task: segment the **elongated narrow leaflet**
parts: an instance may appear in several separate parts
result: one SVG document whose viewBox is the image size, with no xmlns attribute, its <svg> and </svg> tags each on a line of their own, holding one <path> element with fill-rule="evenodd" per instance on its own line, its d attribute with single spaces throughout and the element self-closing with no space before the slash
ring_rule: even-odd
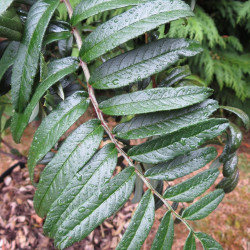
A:
<svg viewBox="0 0 250 250">
<path fill-rule="evenodd" d="M 134 188 L 134 184 L 136 175 L 133 167 L 128 167 L 113 178 L 103 187 L 100 193 L 96 193 L 82 205 L 72 210 L 70 214 L 64 220 L 62 224 L 58 227 L 57 232 L 55 236 L 55 242 L 57 246 L 61 249 L 65 248 L 77 241 L 79 241 L 84 238 L 107 218 L 120 209 L 128 199 L 132 192 Z"/>
<path fill-rule="evenodd" d="M 79 65 L 79 61 L 71 56 L 67 58 L 59 59 L 52 62 L 48 64 L 48 68 L 47 77 L 40 83 L 30 101 L 27 107 L 23 113 L 14 113 L 12 120 L 11 127 L 12 134 L 14 139 L 16 143 L 19 143 L 24 130 L 28 124 L 33 111 L 41 98 L 50 87 L 64 77 L 69 74 L 74 72 L 78 69 Z"/>
<path fill-rule="evenodd" d="M 103 129 L 100 124 L 99 120 L 90 120 L 90 121 L 82 125 L 75 130 L 67 139 L 60 148 L 57 154 L 52 160 L 46 167 L 42 174 L 34 200 L 34 205 L 35 209 L 39 216 L 43 217 L 49 211 L 50 205 L 54 202 L 74 176 L 90 159 L 98 148 L 103 136 Z"/>
<path fill-rule="evenodd" d="M 93 72 L 90 79 L 90 84 L 92 84 L 94 88 L 101 89 L 111 89 L 123 87 L 139 80 L 145 79 L 152 75 L 160 72 L 176 62 L 181 58 L 194 56 L 202 51 L 201 46 L 197 43 L 193 41 L 185 39 L 163 39 L 147 44 L 136 49 L 120 55 L 107 61 L 95 70 Z"/>
<path fill-rule="evenodd" d="M 222 246 L 210 236 L 204 233 L 198 232 L 196 233 L 195 234 L 198 239 L 199 239 L 202 244 L 203 248 L 206 249 L 211 250 L 209 249 L 223 250 Z"/>
<path fill-rule="evenodd" d="M 78 91 L 59 104 L 60 105 L 43 120 L 40 126 L 37 130 L 34 136 L 30 149 L 28 159 L 28 166 L 31 180 L 33 181 L 33 176 L 34 168 L 37 162 L 43 158 L 46 154 L 56 143 L 59 139 L 80 116 L 84 114 L 89 104 L 88 95 L 85 91 Z"/>
<path fill-rule="evenodd" d="M 225 194 L 222 189 L 218 189 L 214 191 L 205 196 L 184 210 L 182 214 L 182 217 L 188 220 L 199 220 L 206 217 L 207 216 L 213 211 L 215 210 L 224 197 Z"/>
<path fill-rule="evenodd" d="M 159 26 L 168 22 L 181 18 L 192 16 L 194 15 L 190 8 L 187 4 L 180 0 L 167 1 L 163 0 L 155 0 L 151 1 L 147 1 L 115 17 L 101 25 L 86 38 L 80 51 L 80 55 L 83 60 L 87 62 L 93 61 L 93 60 L 121 44 Z"/>
<path fill-rule="evenodd" d="M 219 169 L 216 168 L 212 169 L 206 170 L 187 180 L 183 182 L 169 188 L 165 191 L 164 196 L 167 199 L 172 201 L 185 202 L 191 201 L 202 194 L 214 183 L 217 178 L 219 174 Z"/>
<path fill-rule="evenodd" d="M 189 86 L 190 87 L 168 88 L 158 88 L 139 91 L 128 94 L 119 95 L 104 101 L 100 103 L 99 107 L 105 114 L 118 116 L 123 115 L 127 115 L 148 113 L 158 111 L 162 111 L 173 110 L 182 108 L 187 107 L 200 102 L 204 100 L 210 96 L 213 91 L 208 88 Z"/>
<path fill-rule="evenodd" d="M 218 109 L 218 102 L 213 100 L 209 99 L 199 104 L 196 104 L 190 107 L 185 108 L 178 110 L 145 114 L 140 115 L 136 116 L 128 122 L 122 123 L 116 126 L 113 130 L 117 137 L 124 139 L 137 139 L 160 135 L 168 134 L 175 131 L 188 126 L 199 122 L 205 119 Z"/>
<path fill-rule="evenodd" d="M 202 145 L 207 141 L 221 134 L 228 126 L 228 120 L 224 119 L 209 119 L 179 130 L 172 133 L 168 135 L 149 141 L 137 146 L 135 146 L 128 151 L 128 155 L 134 160 L 146 163 L 154 163 L 154 164 L 166 161 L 189 152 L 193 150 L 197 147 Z"/>
<path fill-rule="evenodd" d="M 102 189 L 104 184 L 110 179 L 116 166 L 117 160 L 117 150 L 114 144 L 106 144 L 101 150 L 96 153 L 82 169 L 76 173 L 74 177 L 65 188 L 65 183 L 62 183 L 64 189 L 62 193 L 58 197 L 52 205 L 46 217 L 46 221 L 43 228 L 45 233 L 52 237 L 55 235 L 60 224 L 62 224 L 64 220 L 70 212 L 81 205 L 96 193 L 100 193 Z"/>
<path fill-rule="evenodd" d="M 28 15 L 27 20 L 25 24 L 25 28 L 24 32 L 13 68 L 12 81 L 12 100 L 15 110 L 20 113 L 25 109 L 30 98 L 32 88 L 38 65 L 39 55 L 41 48 L 43 39 L 46 29 L 53 14 L 60 2 L 60 0 L 38 0 L 31 8 Z"/>
<path fill-rule="evenodd" d="M 196 244 L 194 234 L 193 232 L 190 232 L 186 240 L 183 250 L 196 250 Z"/>
<path fill-rule="evenodd" d="M 173 244 L 174 234 L 174 221 L 170 210 L 164 216 L 161 221 L 161 223 L 159 227 L 155 237 L 152 245 L 151 250 L 160 250 L 158 249 L 165 250 L 171 250 L 172 244 Z"/>
<path fill-rule="evenodd" d="M 125 7 L 136 5 L 143 2 L 143 0 L 118 0 L 120 1 L 114 0 L 83 0 L 75 7 L 71 20 L 72 25 L 75 25 L 81 21 L 90 17 L 91 16 L 98 14 L 105 11 Z"/>
<path fill-rule="evenodd" d="M 142 247 L 143 243 L 147 237 L 153 224 L 154 220 L 155 207 L 154 206 L 154 198 L 151 190 L 147 190 L 142 199 L 138 207 L 137 208 L 135 213 L 124 235 L 116 249 L 118 250 L 135 249 L 139 249 Z"/>
<path fill-rule="evenodd" d="M 151 179 L 164 180 L 166 180 L 171 181 L 189 174 L 203 167 L 207 164 L 217 156 L 217 152 L 215 148 L 211 147 L 206 147 L 208 148 L 203 148 L 193 151 L 190 152 L 184 155 L 178 157 L 170 161 L 161 163 L 151 168 L 145 172 L 145 176 Z"/>
</svg>

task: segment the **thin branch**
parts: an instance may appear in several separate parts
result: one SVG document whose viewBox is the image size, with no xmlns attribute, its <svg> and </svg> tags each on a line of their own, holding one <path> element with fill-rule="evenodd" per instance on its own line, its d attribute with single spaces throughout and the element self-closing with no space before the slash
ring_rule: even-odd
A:
<svg viewBox="0 0 250 250">
<path fill-rule="evenodd" d="M 3 139 L 1 138 L 0 137 L 0 142 L 1 142 L 11 150 L 13 149 L 13 147 Z"/>
<path fill-rule="evenodd" d="M 143 173 L 141 173 L 139 169 L 138 170 L 132 161 L 120 146 L 114 135 L 111 131 L 104 119 L 103 115 L 100 109 L 97 101 L 95 95 L 93 87 L 89 84 L 90 74 L 88 67 L 86 63 L 80 59 L 80 64 L 84 73 L 87 83 L 89 97 L 96 112 L 98 118 L 101 122 L 101 124 L 113 143 L 114 143 L 118 151 L 124 158 L 128 163 L 130 167 L 131 166 L 134 167 L 137 174 L 151 191 L 155 195 L 160 199 L 162 200 L 162 201 L 171 212 L 186 225 L 191 232 L 193 232 L 192 228 L 185 219 L 182 218 L 179 214 L 175 212 L 171 206 L 163 196 L 157 192 L 147 179 L 144 177 Z M 72 31 L 79 49 L 79 51 L 82 45 L 82 40 L 79 32 L 77 28 L 73 27 Z M 72 17 L 73 11 L 73 10 L 69 1 L 70 0 L 62 0 L 65 4 L 70 18 Z"/>
</svg>

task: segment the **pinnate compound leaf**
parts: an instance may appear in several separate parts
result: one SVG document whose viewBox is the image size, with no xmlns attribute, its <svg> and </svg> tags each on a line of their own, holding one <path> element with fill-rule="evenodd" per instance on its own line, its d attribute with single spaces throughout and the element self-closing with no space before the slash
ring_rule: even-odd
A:
<svg viewBox="0 0 250 250">
<path fill-rule="evenodd" d="M 56 231 L 60 224 L 62 224 L 64 220 L 70 212 L 81 205 L 96 193 L 100 193 L 103 185 L 111 178 L 117 162 L 117 150 L 114 144 L 107 144 L 91 158 L 89 162 L 79 171 L 64 189 L 60 196 L 55 201 L 52 205 L 46 217 L 46 221 L 43 228 L 45 233 L 52 237 L 55 235 Z"/>
<path fill-rule="evenodd" d="M 8 9 L 14 0 L 3 0 L 1 1 L 0 2 L 0 16 Z"/>
<path fill-rule="evenodd" d="M 159 227 L 155 237 L 152 245 L 151 250 L 171 250 L 171 248 L 173 243 L 174 235 L 174 221 L 170 211 L 168 211 L 164 216 L 161 221 L 161 223 Z"/>
<path fill-rule="evenodd" d="M 114 0 L 83 0 L 75 7 L 71 20 L 72 25 L 75 25 L 83 20 L 88 18 L 92 16 L 108 10 L 111 10 L 130 6 L 137 5 L 143 2 L 143 0 L 118 0 L 120 1 Z"/>
<path fill-rule="evenodd" d="M 247 130 L 249 130 L 250 128 L 250 120 L 248 116 L 245 112 L 240 109 L 234 107 L 226 106 L 220 106 L 220 108 L 222 108 L 237 115 L 242 121 L 244 124 Z"/>
<path fill-rule="evenodd" d="M 162 135 L 167 134 L 196 123 L 207 118 L 209 116 L 216 110 L 218 109 L 218 102 L 211 99 L 208 99 L 201 103 L 189 107 L 174 111 L 159 112 L 155 113 L 144 114 L 136 116 L 128 122 L 122 123 L 116 126 L 113 130 L 117 137 L 124 139 L 137 139 L 149 137 L 158 135 Z"/>
<path fill-rule="evenodd" d="M 210 214 L 210 213 L 216 209 L 219 204 L 223 199 L 225 194 L 223 190 L 222 189 L 218 189 L 210 193 L 203 197 L 199 200 L 187 208 L 186 208 L 182 214 L 182 217 L 188 220 L 199 220 L 204 218 Z"/>
<path fill-rule="evenodd" d="M 134 93 L 125 94 L 113 97 L 100 103 L 99 107 L 105 114 L 118 116 L 123 115 L 127 115 L 148 113 L 158 111 L 180 109 L 200 102 L 206 99 L 211 95 L 213 91 L 208 88 L 189 86 L 190 87 L 168 88 L 157 88 L 134 92 Z"/>
<path fill-rule="evenodd" d="M 164 194 L 164 198 L 165 198 L 172 201 L 185 202 L 191 201 L 202 194 L 214 183 L 217 178 L 219 174 L 219 170 L 216 168 L 212 169 L 209 169 L 197 174 L 197 175 L 183 182 L 171 187 L 166 190 Z"/>
<path fill-rule="evenodd" d="M 89 62 L 118 46 L 123 43 L 138 36 L 159 26 L 166 23 L 177 19 L 194 15 L 189 6 L 180 0 L 167 1 L 163 0 L 153 0 L 139 5 L 127 11 L 122 14 L 115 17 L 101 25 L 93 32 L 86 38 L 80 52 L 80 55 L 84 61 Z"/>
<path fill-rule="evenodd" d="M 133 167 L 128 167 L 113 178 L 102 189 L 100 193 L 96 193 L 81 206 L 74 209 L 63 222 L 58 228 L 55 237 L 55 243 L 61 250 L 69 246 L 75 242 L 79 241 L 87 236 L 99 225 L 107 218 L 120 209 L 129 198 L 134 188 L 135 177 L 135 172 Z"/>
<path fill-rule="evenodd" d="M 142 247 L 143 243 L 147 237 L 153 224 L 154 220 L 155 207 L 154 206 L 154 198 L 152 193 L 151 190 L 147 190 L 144 195 L 136 210 L 130 223 L 124 235 L 116 249 L 119 250 L 132 249 L 130 250 L 139 249 Z"/>
<path fill-rule="evenodd" d="M 174 132 L 168 135 L 149 141 L 137 146 L 135 146 L 128 151 L 128 155 L 134 160 L 146 163 L 151 163 L 156 164 L 165 161 L 170 160 L 178 156 L 182 155 L 191 151 L 205 143 L 206 141 L 211 139 L 221 134 L 228 126 L 228 120 L 224 119 L 209 119 L 187 127 Z"/>
<path fill-rule="evenodd" d="M 30 149 L 28 159 L 28 165 L 30 177 L 33 182 L 33 174 L 36 163 L 44 157 L 56 143 L 59 139 L 80 116 L 84 114 L 89 104 L 88 95 L 85 91 L 78 91 L 59 104 L 57 108 L 46 117 L 42 122 L 35 134 Z"/>
<path fill-rule="evenodd" d="M 8 69 L 8 68 L 14 64 L 14 62 L 19 46 L 19 42 L 16 42 L 14 41 L 10 43 L 4 52 L 3 55 L 0 60 L 0 81 L 5 73 Z"/>
<path fill-rule="evenodd" d="M 196 250 L 196 246 L 195 237 L 194 238 L 193 232 L 190 232 L 187 238 L 185 243 L 184 248 L 183 250 Z"/>
<path fill-rule="evenodd" d="M 43 39 L 46 29 L 51 18 L 54 12 L 58 6 L 61 0 L 38 0 L 31 8 L 29 12 L 27 20 L 25 26 L 23 37 L 17 55 L 14 65 L 13 69 L 12 82 L 12 100 L 14 107 L 17 112 L 22 112 L 26 106 L 30 98 L 33 83 L 36 73 Z"/>
<path fill-rule="evenodd" d="M 193 151 L 192 151 L 184 155 L 178 157 L 170 161 L 161 163 L 151 168 L 145 172 L 145 176 L 151 179 L 164 180 L 166 180 L 171 181 L 189 174 L 203 167 L 207 164 L 217 156 L 217 152 L 215 148 L 211 147 L 205 147 L 207 148 L 203 148 Z"/>
<path fill-rule="evenodd" d="M 185 39 L 168 39 L 163 39 L 147 44 L 136 49 L 120 55 L 107 61 L 99 67 L 94 70 L 90 79 L 90 83 L 94 88 L 101 89 L 110 89 L 123 87 L 139 80 L 139 81 L 164 70 L 171 65 L 177 62 L 180 58 L 193 56 L 201 52 L 202 50 L 200 45 L 193 41 Z"/>
<path fill-rule="evenodd" d="M 196 236 L 200 241 L 201 242 L 204 249 L 205 250 L 223 250 L 222 246 L 210 236 L 204 233 L 200 232 L 196 232 L 195 234 Z"/>
<path fill-rule="evenodd" d="M 39 182 L 37 191 L 35 195 L 34 202 L 34 206 L 37 213 L 41 217 L 45 216 L 49 209 L 51 205 L 57 198 L 61 194 L 63 190 L 67 185 L 73 178 L 76 173 L 84 166 L 93 155 L 98 148 L 103 136 L 103 128 L 98 120 L 91 120 L 84 124 L 79 127 L 70 135 L 59 149 L 58 153 L 53 158 L 51 162 L 47 165 L 42 174 Z"/>
<path fill-rule="evenodd" d="M 24 130 L 28 124 L 33 111 L 41 98 L 50 87 L 64 77 L 69 74 L 73 73 L 78 69 L 79 65 L 79 61 L 71 56 L 67 58 L 59 59 L 52 62 L 48 64 L 48 71 L 47 76 L 38 86 L 27 107 L 23 113 L 14 113 L 12 120 L 11 127 L 12 134 L 14 139 L 16 143 L 19 143 Z"/>
</svg>

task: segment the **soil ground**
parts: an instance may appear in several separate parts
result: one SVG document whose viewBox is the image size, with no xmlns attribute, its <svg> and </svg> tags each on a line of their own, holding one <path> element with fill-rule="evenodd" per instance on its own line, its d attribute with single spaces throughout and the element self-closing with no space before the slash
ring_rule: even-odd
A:
<svg viewBox="0 0 250 250">
<path fill-rule="evenodd" d="M 0 250 L 28 249 L 49 250 L 55 249 L 53 245 L 53 241 L 43 235 L 42 225 L 44 221 L 35 214 L 32 201 L 35 189 L 30 182 L 27 169 L 21 169 L 18 167 L 13 171 L 11 175 L 5 178 L 3 183 L 0 184 Z M 239 152 L 240 181 L 236 189 L 231 193 L 226 195 L 223 201 L 216 210 L 205 219 L 192 223 L 195 230 L 208 233 L 221 243 L 224 249 L 233 250 L 250 250 L 250 222 L 249 189 L 250 146 L 250 132 L 244 136 L 244 140 Z M 69 248 L 71 250 L 114 249 L 119 241 L 128 225 L 136 205 L 127 202 L 123 209 L 119 211 L 116 215 L 108 219 L 85 239 Z M 18 148 L 22 154 L 27 155 L 28 149 L 31 142 L 31 137 L 34 132 L 36 124 L 32 124 L 26 131 L 21 144 L 17 145 L 13 143 L 10 135 L 5 136 L 5 140 L 13 146 Z M 172 250 L 178 250 L 183 248 L 188 232 L 183 224 L 179 224 L 175 226 L 175 238 Z M 150 249 L 155 234 L 159 225 L 159 220 L 164 214 L 166 210 L 162 208 L 157 211 L 154 225 L 148 238 L 143 246 L 144 250 Z M 0 174 L 16 162 L 9 158 L 1 155 L 0 162 Z M 202 249 L 198 243 L 197 249 Z M 223 148 L 218 148 L 219 152 Z"/>
</svg>

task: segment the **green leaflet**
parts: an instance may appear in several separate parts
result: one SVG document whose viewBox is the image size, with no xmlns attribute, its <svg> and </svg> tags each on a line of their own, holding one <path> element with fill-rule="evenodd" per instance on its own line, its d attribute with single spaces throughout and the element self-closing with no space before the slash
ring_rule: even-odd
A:
<svg viewBox="0 0 250 250">
<path fill-rule="evenodd" d="M 67 185 L 73 178 L 76 173 L 85 165 L 95 152 L 98 148 L 103 136 L 103 129 L 100 124 L 99 120 L 91 120 L 84 124 L 79 127 L 70 135 L 59 149 L 58 153 L 53 158 L 51 162 L 47 165 L 42 174 L 34 200 L 34 206 L 37 213 L 40 217 L 45 216 L 49 209 L 51 205 L 58 197 L 62 192 Z"/>
<path fill-rule="evenodd" d="M 147 190 L 138 206 L 126 231 L 116 249 L 119 250 L 124 250 L 128 249 L 135 250 L 140 250 L 143 244 L 143 243 L 147 237 L 154 222 L 154 215 L 155 211 L 154 204 L 154 197 L 151 191 L 152 190 Z"/>
<path fill-rule="evenodd" d="M 239 127 L 234 124 L 230 122 L 229 127 L 230 133 L 228 133 L 227 140 L 226 144 L 222 153 L 220 157 L 220 161 L 224 163 L 229 160 L 232 154 L 236 152 L 236 151 L 240 146 L 243 138 L 242 133 Z"/>
<path fill-rule="evenodd" d="M 100 193 L 96 193 L 81 206 L 74 209 L 63 222 L 58 229 L 55 238 L 55 242 L 57 246 L 61 249 L 65 248 L 70 245 L 77 241 L 79 241 L 84 238 L 107 218 L 121 208 L 128 199 L 132 192 L 134 187 L 135 177 L 135 172 L 133 167 L 128 167 L 113 178 L 102 188 Z"/>
<path fill-rule="evenodd" d="M 31 8 L 29 12 L 27 20 L 25 24 L 25 28 L 23 36 L 14 65 L 13 69 L 12 80 L 12 100 L 14 107 L 16 111 L 21 113 L 25 108 L 30 98 L 33 83 L 35 75 L 37 70 L 39 57 L 42 44 L 43 37 L 49 22 L 54 12 L 58 6 L 61 0 L 38 0 Z"/>
<path fill-rule="evenodd" d="M 0 26 L 17 32 L 22 32 L 23 27 L 21 21 L 18 19 L 11 18 L 11 17 L 7 15 L 2 15 L 4 16 L 0 16 Z"/>
<path fill-rule="evenodd" d="M 228 126 L 228 120 L 224 119 L 209 119 L 187 127 L 174 132 L 168 135 L 149 141 L 137 146 L 135 146 L 128 151 L 128 155 L 134 160 L 146 163 L 152 163 L 156 164 L 165 161 L 170 160 L 178 156 L 182 155 L 191 151 L 205 143 L 206 141 L 211 139 L 221 134 Z"/>
<path fill-rule="evenodd" d="M 205 250 L 223 250 L 223 249 L 220 244 L 216 241 L 210 236 L 204 233 L 198 232 L 195 233 L 196 236 L 200 241 L 201 242 L 204 249 Z"/>
<path fill-rule="evenodd" d="M 15 58 L 19 47 L 19 42 L 16 42 L 14 41 L 10 43 L 4 52 L 4 53 L 0 60 L 0 80 L 1 80 L 3 76 L 9 67 L 13 65 L 14 63 Z"/>
<path fill-rule="evenodd" d="M 186 66 L 179 66 L 175 68 L 174 68 L 167 72 L 167 76 L 160 84 L 160 86 L 164 86 L 169 87 L 177 83 L 181 80 L 190 75 L 191 75 L 191 70 L 190 72 L 189 66 L 185 65 Z"/>
<path fill-rule="evenodd" d="M 250 128 L 250 121 L 248 115 L 243 111 L 237 108 L 228 106 L 220 106 L 220 108 L 222 108 L 235 114 L 241 119 L 245 126 L 248 131 Z"/>
<path fill-rule="evenodd" d="M 182 214 L 182 217 L 188 220 L 199 220 L 204 218 L 210 214 L 210 213 L 216 209 L 219 204 L 223 199 L 225 194 L 223 190 L 222 189 L 218 189 L 210 193 L 203 197 L 199 200 L 190 206 L 186 208 Z"/>
<path fill-rule="evenodd" d="M 166 190 L 164 194 L 164 198 L 173 201 L 186 202 L 191 201 L 205 192 L 214 182 L 217 178 L 219 174 L 219 170 L 216 168 L 212 169 L 209 169 L 197 174 L 197 175 L 183 182 L 171 187 Z"/>
<path fill-rule="evenodd" d="M 11 29 L 7 27 L 3 26 L 0 23 L 0 36 L 3 37 L 4 37 L 12 41 L 20 41 L 22 37 L 22 36 L 21 32 L 14 30 Z"/>
<path fill-rule="evenodd" d="M 136 49 L 120 55 L 107 61 L 93 71 L 90 80 L 90 85 L 91 83 L 95 89 L 113 89 L 122 87 L 134 82 L 139 81 L 164 70 L 168 67 L 176 62 L 181 58 L 194 56 L 202 51 L 201 46 L 196 42 L 185 39 L 163 39 L 147 44 Z"/>
<path fill-rule="evenodd" d="M 0 15 L 2 15 L 10 6 L 14 0 L 4 0 L 0 1 Z"/>
<path fill-rule="evenodd" d="M 147 113 L 158 111 L 179 109 L 185 107 L 198 103 L 204 100 L 210 96 L 213 91 L 208 88 L 189 86 L 191 87 L 167 88 L 157 88 L 134 92 L 132 93 L 116 96 L 100 103 L 99 107 L 105 114 L 118 116 L 123 115 L 127 115 Z"/>
<path fill-rule="evenodd" d="M 171 250 L 172 244 L 173 244 L 174 234 L 174 223 L 173 218 L 171 214 L 171 211 L 168 211 L 164 216 L 159 227 L 155 237 L 152 245 L 151 250 Z"/>
<path fill-rule="evenodd" d="M 105 11 L 124 7 L 136 5 L 143 2 L 143 0 L 118 0 L 120 1 L 114 0 L 83 0 L 75 7 L 71 20 L 72 25 L 75 25 L 85 19 L 89 18 L 89 17 L 100 13 Z"/>
<path fill-rule="evenodd" d="M 238 163 L 238 156 L 236 152 L 234 153 L 230 156 L 229 160 L 224 163 L 223 170 L 223 176 L 228 177 L 232 175 L 235 171 L 237 167 Z"/>
<path fill-rule="evenodd" d="M 28 124 L 32 113 L 36 106 L 39 101 L 47 90 L 54 84 L 67 75 L 73 73 L 78 69 L 79 65 L 79 61 L 71 56 L 67 58 L 59 59 L 52 62 L 48 64 L 48 71 L 46 79 L 39 84 L 27 107 L 23 113 L 14 113 L 12 120 L 11 127 L 12 134 L 14 139 L 16 143 L 19 143 L 24 130 Z"/>
<path fill-rule="evenodd" d="M 119 45 L 144 33 L 170 21 L 189 16 L 193 16 L 193 13 L 190 8 L 187 4 L 180 0 L 167 1 L 163 0 L 153 0 L 139 5 L 127 11 L 122 14 L 115 17 L 101 25 L 86 38 L 80 52 L 80 55 L 84 61 L 89 62 L 100 56 Z"/>
<path fill-rule="evenodd" d="M 195 237 L 194 238 L 193 232 L 190 232 L 185 243 L 184 249 L 182 250 L 196 250 L 196 246 Z"/>
<path fill-rule="evenodd" d="M 205 119 L 218 109 L 218 102 L 213 100 L 209 99 L 201 103 L 189 107 L 174 111 L 170 111 L 153 113 L 145 114 L 136 116 L 128 122 L 122 123 L 116 126 L 113 130 L 117 137 L 124 139 L 136 139 L 149 137 L 159 135 L 167 134 L 196 123 Z"/>
<path fill-rule="evenodd" d="M 216 187 L 217 188 L 221 188 L 223 189 L 225 193 L 229 193 L 235 189 L 238 183 L 239 179 L 239 170 L 237 167 L 235 171 L 231 176 L 227 177 L 224 177 Z"/>
<path fill-rule="evenodd" d="M 206 147 L 193 151 L 192 151 L 184 155 L 182 155 L 170 161 L 166 162 L 164 162 L 151 168 L 145 172 L 145 177 L 152 179 L 162 180 L 166 180 L 171 181 L 189 174 L 203 167 L 207 164 L 217 156 L 217 152 L 215 148 L 211 147 Z"/>
<path fill-rule="evenodd" d="M 30 149 L 28 159 L 28 165 L 30 177 L 33 182 L 33 176 L 34 168 L 37 162 L 43 158 L 46 154 L 56 143 L 59 139 L 80 116 L 84 114 L 89 104 L 89 100 L 87 100 L 88 94 L 83 91 L 78 91 L 59 104 L 57 108 L 46 117 L 42 122 L 35 134 Z"/>
<path fill-rule="evenodd" d="M 45 233 L 52 237 L 55 235 L 56 231 L 60 224 L 62 224 L 64 220 L 70 212 L 81 205 L 96 193 L 100 193 L 103 186 L 112 176 L 114 170 L 116 166 L 117 160 L 117 150 L 114 144 L 107 144 L 91 158 L 89 162 L 79 171 L 65 188 L 61 194 L 57 199 L 52 205 L 46 217 L 46 221 L 43 228 Z"/>
</svg>

